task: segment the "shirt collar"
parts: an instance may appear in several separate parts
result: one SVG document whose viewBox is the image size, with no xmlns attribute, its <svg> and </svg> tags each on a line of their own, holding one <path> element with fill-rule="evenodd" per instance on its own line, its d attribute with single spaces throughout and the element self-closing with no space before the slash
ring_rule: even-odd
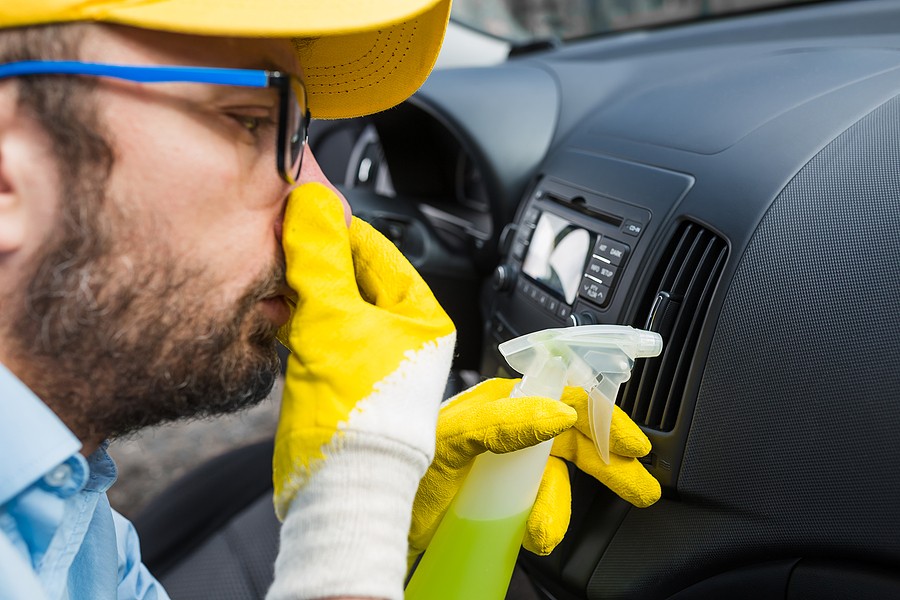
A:
<svg viewBox="0 0 900 600">
<path fill-rule="evenodd" d="M 0 456 L 5 457 L 0 468 L 0 505 L 5 503 L 59 464 L 63 462 L 81 449 L 81 444 L 77 438 L 43 402 L 23 383 L 0 363 Z M 10 457 L 21 457 L 14 460 Z"/>
<path fill-rule="evenodd" d="M 109 441 L 103 441 L 95 452 L 90 455 L 87 459 L 90 471 L 90 475 L 84 489 L 91 491 L 104 492 L 115 483 L 117 477 L 117 468 L 114 461 L 107 451 Z"/>
</svg>

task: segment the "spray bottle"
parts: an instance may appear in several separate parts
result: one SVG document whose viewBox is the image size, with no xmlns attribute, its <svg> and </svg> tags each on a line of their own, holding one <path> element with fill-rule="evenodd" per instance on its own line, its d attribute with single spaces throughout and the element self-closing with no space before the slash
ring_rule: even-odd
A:
<svg viewBox="0 0 900 600">
<path fill-rule="evenodd" d="M 502 455 L 487 452 L 476 459 L 463 485 L 445 515 L 406 589 L 405 600 L 504 600 L 524 535 L 526 522 L 535 499 L 552 444 L 552 439 L 535 446 Z M 662 338 L 657 334 L 625 326 L 592 325 L 559 329 L 549 329 L 519 337 L 501 344 L 499 348 L 509 365 L 524 376 L 511 393 L 512 397 L 541 395 L 559 400 L 566 385 L 583 387 L 588 393 L 593 435 L 598 451 L 605 462 L 609 461 L 609 432 L 613 408 L 619 385 L 629 379 L 635 358 L 657 356 L 662 350 Z"/>
</svg>

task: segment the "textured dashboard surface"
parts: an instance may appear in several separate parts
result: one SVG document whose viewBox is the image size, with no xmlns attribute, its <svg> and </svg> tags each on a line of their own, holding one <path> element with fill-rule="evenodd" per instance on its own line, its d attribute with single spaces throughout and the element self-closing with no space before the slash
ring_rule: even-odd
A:
<svg viewBox="0 0 900 600">
<path fill-rule="evenodd" d="M 559 599 L 666 598 L 716 578 L 737 590 L 784 590 L 765 597 L 788 597 L 789 580 L 824 581 L 821 569 L 850 573 L 900 565 L 900 471 L 893 458 L 900 406 L 900 235 L 900 3 L 883 0 L 826 3 L 573 43 L 558 49 L 518 57 L 501 68 L 436 73 L 409 105 L 442 125 L 481 170 L 493 221 L 498 260 L 519 283 L 541 283 L 518 273 L 528 215 L 548 211 L 570 224 L 630 246 L 605 304 L 579 295 L 566 318 L 544 311 L 517 286 L 484 287 L 480 307 L 487 319 L 481 366 L 483 376 L 498 374 L 497 342 L 516 334 L 563 324 L 587 306 L 600 323 L 643 323 L 657 293 L 652 274 L 670 262 L 669 243 L 686 222 L 697 224 L 727 244 L 727 258 L 705 308 L 697 313 L 697 345 L 680 356 L 689 366 L 674 428 L 646 429 L 657 453 L 647 466 L 664 484 L 665 499 L 649 510 L 632 510 L 586 476 L 573 479 L 573 523 L 562 546 L 549 557 L 523 560 L 538 580 Z M 639 236 L 621 237 L 632 213 L 643 215 Z M 539 196 L 551 188 L 571 191 L 555 199 Z"/>
<path fill-rule="evenodd" d="M 745 564 L 783 557 L 817 556 L 876 563 L 900 562 L 900 515 L 897 510 L 900 469 L 895 460 L 897 424 L 900 420 L 900 370 L 896 362 L 900 341 L 896 305 L 899 296 L 900 220 L 900 100 L 893 99 L 833 141 L 800 172 L 776 200 L 755 233 L 737 269 L 719 318 L 702 383 L 678 487 L 680 498 L 648 511 L 632 511 L 603 557 L 587 589 L 590 598 L 660 597 L 708 576 Z"/>
</svg>

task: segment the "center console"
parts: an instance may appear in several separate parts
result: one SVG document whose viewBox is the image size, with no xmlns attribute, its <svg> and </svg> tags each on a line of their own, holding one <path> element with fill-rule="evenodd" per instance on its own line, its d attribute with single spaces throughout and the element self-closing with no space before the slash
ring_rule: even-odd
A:
<svg viewBox="0 0 900 600">
<path fill-rule="evenodd" d="M 507 231 L 510 247 L 506 263 L 500 266 L 495 273 L 495 287 L 500 291 L 512 291 L 512 302 L 507 302 L 503 317 L 511 327 L 521 330 L 540 324 L 550 327 L 600 323 L 614 293 L 632 250 L 650 219 L 649 211 L 600 197 L 551 179 L 538 187 L 525 207 L 520 220 Z"/>
<path fill-rule="evenodd" d="M 507 226 L 501 237 L 501 251 L 506 259 L 495 269 L 481 373 L 511 376 L 495 347 L 503 341 L 537 330 L 578 325 L 625 323 L 625 310 L 638 269 L 631 267 L 642 260 L 650 243 L 652 211 L 668 212 L 690 186 L 691 179 L 683 175 L 607 157 L 569 151 L 547 164 L 549 174 L 540 180 L 520 208 L 515 222 Z"/>
</svg>

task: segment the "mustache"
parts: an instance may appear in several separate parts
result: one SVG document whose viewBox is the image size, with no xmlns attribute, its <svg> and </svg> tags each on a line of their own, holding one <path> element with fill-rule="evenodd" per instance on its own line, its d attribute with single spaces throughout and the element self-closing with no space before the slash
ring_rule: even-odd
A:
<svg viewBox="0 0 900 600">
<path fill-rule="evenodd" d="M 284 296 L 289 298 L 295 294 L 288 285 L 286 279 L 286 266 L 283 260 L 279 260 L 271 269 L 260 277 L 255 283 L 251 285 L 248 291 L 245 295 L 242 304 L 247 305 L 252 305 L 262 300 L 269 299 L 278 296 Z"/>
</svg>

